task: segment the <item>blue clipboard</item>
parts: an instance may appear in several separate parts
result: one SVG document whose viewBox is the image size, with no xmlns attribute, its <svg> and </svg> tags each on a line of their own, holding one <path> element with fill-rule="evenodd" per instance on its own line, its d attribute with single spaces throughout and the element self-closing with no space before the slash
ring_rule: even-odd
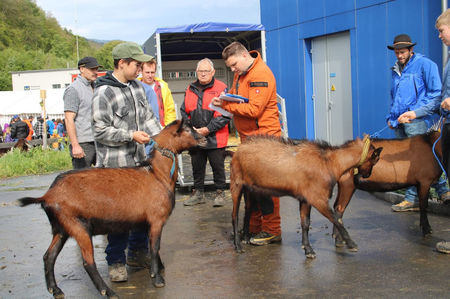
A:
<svg viewBox="0 0 450 299">
<path fill-rule="evenodd" d="M 219 96 L 219 99 L 225 100 L 226 101 L 242 103 L 248 103 L 249 99 L 241 96 L 227 93 L 224 95 Z"/>
</svg>

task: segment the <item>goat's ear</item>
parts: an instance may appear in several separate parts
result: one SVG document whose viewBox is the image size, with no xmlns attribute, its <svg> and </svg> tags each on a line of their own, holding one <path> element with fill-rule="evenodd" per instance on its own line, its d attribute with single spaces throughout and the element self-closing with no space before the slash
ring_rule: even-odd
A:
<svg viewBox="0 0 450 299">
<path fill-rule="evenodd" d="M 378 147 L 380 148 L 376 148 L 373 152 L 371 156 L 372 163 L 373 162 L 375 162 L 379 160 L 381 153 L 381 152 L 383 149 L 383 147 Z"/>
<path fill-rule="evenodd" d="M 179 121 L 179 126 L 177 130 L 177 133 L 181 133 L 182 130 L 185 124 L 184 118 L 181 118 L 180 123 Z"/>
</svg>

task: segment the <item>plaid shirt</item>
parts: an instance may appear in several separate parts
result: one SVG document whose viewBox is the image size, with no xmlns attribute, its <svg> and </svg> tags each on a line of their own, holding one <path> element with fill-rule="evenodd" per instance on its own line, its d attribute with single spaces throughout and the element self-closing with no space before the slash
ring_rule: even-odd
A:
<svg viewBox="0 0 450 299">
<path fill-rule="evenodd" d="M 134 131 L 144 131 L 151 136 L 158 134 L 161 130 L 161 126 L 148 105 L 145 94 L 144 88 L 136 81 L 130 81 L 128 85 L 117 81 L 109 71 L 106 76 L 99 78 L 93 98 L 92 115 L 93 113 L 93 131 L 97 149 L 97 167 L 118 167 L 135 166 L 146 158 L 144 146 L 132 140 Z"/>
<path fill-rule="evenodd" d="M 33 128 L 34 132 L 34 135 L 38 138 L 42 138 L 43 134 L 43 123 L 38 120 L 35 124 Z"/>
</svg>

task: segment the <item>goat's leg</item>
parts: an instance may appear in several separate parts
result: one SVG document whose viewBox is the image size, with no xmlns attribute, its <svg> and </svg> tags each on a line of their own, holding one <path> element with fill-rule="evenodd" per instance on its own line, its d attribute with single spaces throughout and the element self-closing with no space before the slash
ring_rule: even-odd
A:
<svg viewBox="0 0 450 299">
<path fill-rule="evenodd" d="M 158 288 L 165 286 L 165 281 L 161 274 L 161 270 L 160 266 L 162 263 L 159 253 L 162 230 L 163 223 L 159 224 L 152 223 L 150 227 L 149 233 L 150 247 L 149 246 L 151 257 L 151 266 L 150 273 L 152 280 L 153 285 Z"/>
<path fill-rule="evenodd" d="M 249 191 L 244 192 L 245 208 L 244 218 L 243 229 L 243 238 L 242 242 L 246 244 L 249 244 L 250 240 L 250 233 L 249 229 L 250 225 L 250 219 L 252 211 L 252 207 L 255 203 L 252 199 L 252 197 Z"/>
<path fill-rule="evenodd" d="M 242 246 L 239 233 L 238 218 L 239 211 L 241 198 L 242 196 L 242 185 L 233 184 L 231 188 L 231 193 L 233 204 L 232 217 L 232 221 L 234 236 L 234 245 L 236 252 L 241 253 L 243 252 Z"/>
<path fill-rule="evenodd" d="M 432 230 L 428 220 L 427 214 L 428 200 L 430 185 L 427 184 L 426 186 L 422 187 L 421 185 L 417 186 L 417 190 L 419 198 L 420 218 L 420 227 L 422 231 L 423 236 L 426 236 L 432 234 Z"/>
<path fill-rule="evenodd" d="M 304 249 L 306 257 L 312 259 L 316 257 L 316 255 L 312 247 L 311 246 L 309 239 L 310 218 L 311 206 L 307 202 L 303 200 L 299 200 L 299 209 L 301 222 L 302 234 L 302 248 Z"/>
<path fill-rule="evenodd" d="M 320 199 L 315 201 L 313 205 L 318 211 L 332 222 L 336 227 L 338 231 L 346 243 L 350 251 L 358 251 L 358 249 L 357 245 L 350 237 L 342 222 L 342 219 L 338 219 L 336 215 L 333 211 L 328 205 L 328 201 L 327 199 L 323 200 L 320 200 Z"/>
<path fill-rule="evenodd" d="M 83 259 L 83 265 L 86 271 L 90 277 L 95 286 L 102 296 L 108 296 L 108 298 L 118 298 L 114 291 L 108 287 L 104 281 L 101 277 L 97 269 L 95 264 L 94 257 L 93 246 L 91 237 L 84 227 L 77 221 L 67 221 L 65 227 L 69 233 L 77 242 L 80 248 Z"/>
<path fill-rule="evenodd" d="M 346 208 L 348 205 L 356 189 L 355 187 L 354 180 L 353 169 L 343 174 L 338 182 L 338 191 L 336 199 L 334 203 L 334 209 L 337 220 L 343 223 L 342 219 Z M 335 247 L 343 247 L 345 244 L 345 242 L 338 230 L 336 226 L 337 225 L 333 225 L 333 232 L 332 236 L 335 240 Z"/>
<path fill-rule="evenodd" d="M 50 245 L 45 254 L 43 258 L 44 262 L 45 276 L 47 286 L 47 290 L 56 298 L 64 298 L 64 294 L 61 289 L 57 286 L 54 273 L 54 267 L 56 259 L 63 247 L 68 238 L 68 234 L 60 234 L 58 233 L 53 235 L 53 238 Z"/>
</svg>

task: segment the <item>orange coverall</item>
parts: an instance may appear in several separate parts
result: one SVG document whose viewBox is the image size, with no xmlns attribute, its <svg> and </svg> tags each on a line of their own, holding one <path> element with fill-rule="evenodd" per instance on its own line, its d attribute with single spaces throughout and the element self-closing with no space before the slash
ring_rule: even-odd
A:
<svg viewBox="0 0 450 299">
<path fill-rule="evenodd" d="M 222 107 L 233 114 L 235 126 L 241 138 L 241 142 L 245 142 L 245 138 L 250 135 L 262 134 L 267 135 L 281 136 L 281 129 L 277 104 L 276 85 L 275 77 L 270 69 L 265 63 L 257 51 L 249 51 L 250 55 L 256 59 L 247 71 L 243 75 L 234 74 L 233 84 L 230 93 L 239 95 L 249 99 L 249 103 L 243 104 L 224 101 Z M 281 234 L 279 207 L 279 197 L 272 197 L 273 205 L 273 212 L 270 214 L 263 215 L 260 209 L 251 212 L 249 233 L 257 233 L 264 231 L 273 235 L 277 235 Z"/>
</svg>

